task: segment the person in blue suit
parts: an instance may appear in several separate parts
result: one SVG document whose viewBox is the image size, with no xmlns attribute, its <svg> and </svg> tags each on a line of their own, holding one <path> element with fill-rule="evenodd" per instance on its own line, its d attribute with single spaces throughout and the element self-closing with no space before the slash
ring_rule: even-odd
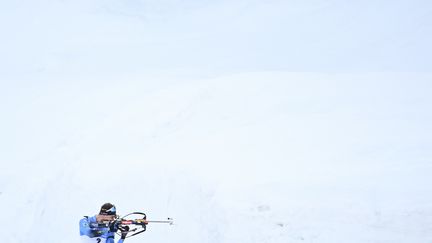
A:
<svg viewBox="0 0 432 243">
<path fill-rule="evenodd" d="M 128 226 L 119 226 L 113 223 L 118 217 L 116 213 L 116 208 L 113 204 L 109 203 L 104 203 L 101 208 L 99 214 L 95 215 L 91 217 L 86 216 L 80 220 L 79 224 L 80 228 L 80 235 L 83 243 L 114 243 L 114 237 L 117 230 L 121 230 L 121 237 L 117 243 L 123 243 L 127 235 L 129 228 Z"/>
</svg>

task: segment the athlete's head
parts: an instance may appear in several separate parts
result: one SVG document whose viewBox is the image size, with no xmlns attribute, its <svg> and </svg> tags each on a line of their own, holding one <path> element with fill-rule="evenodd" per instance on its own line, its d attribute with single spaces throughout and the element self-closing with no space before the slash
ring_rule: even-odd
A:
<svg viewBox="0 0 432 243">
<path fill-rule="evenodd" d="M 116 215 L 116 209 L 115 205 L 114 205 L 110 203 L 106 203 L 102 205 L 99 213 L 101 215 Z"/>
<path fill-rule="evenodd" d="M 96 215 L 96 220 L 99 222 L 107 222 L 115 220 L 117 216 L 116 213 L 116 209 L 114 205 L 110 203 L 106 203 L 102 205 L 100 211 L 98 215 Z"/>
</svg>

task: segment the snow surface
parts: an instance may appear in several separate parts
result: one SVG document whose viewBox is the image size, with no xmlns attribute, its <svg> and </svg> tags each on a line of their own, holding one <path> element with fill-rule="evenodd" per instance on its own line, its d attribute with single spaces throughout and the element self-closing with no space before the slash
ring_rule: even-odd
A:
<svg viewBox="0 0 432 243">
<path fill-rule="evenodd" d="M 51 84 L 18 91 L 5 100 L 11 108 L 6 119 L 2 121 L 1 205 L 3 217 L 2 229 L 6 242 L 52 242 L 75 242 L 79 240 L 77 223 L 82 215 L 95 213 L 103 202 L 110 201 L 117 205 L 120 214 L 140 210 L 147 212 L 150 219 L 176 218 L 176 226 L 150 225 L 147 233 L 127 241 L 136 242 L 347 242 L 402 242 L 430 242 L 432 220 L 430 179 L 431 169 L 431 75 L 407 74 L 318 74 L 292 73 L 251 73 L 167 85 L 156 89 L 148 88 L 147 81 L 109 85 L 95 89 L 75 86 L 53 90 Z"/>
<path fill-rule="evenodd" d="M 134 211 L 145 211 L 150 219 L 175 218 L 175 225 L 149 225 L 147 232 L 125 242 L 239 243 L 356 242 L 423 243 L 432 241 L 432 140 L 432 122 L 431 21 L 429 1 L 363 1 L 354 3 L 343 1 L 270 1 L 88 0 L 1 1 L 0 27 L 4 37 L 0 41 L 0 197 L 2 242 L 66 243 L 79 242 L 78 223 L 82 216 L 95 214 L 104 202 L 115 203 L 121 215 Z"/>
</svg>

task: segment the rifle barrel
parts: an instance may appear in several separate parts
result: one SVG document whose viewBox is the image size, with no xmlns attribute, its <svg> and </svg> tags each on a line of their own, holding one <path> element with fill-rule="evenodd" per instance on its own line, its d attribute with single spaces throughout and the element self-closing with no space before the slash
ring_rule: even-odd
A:
<svg viewBox="0 0 432 243">
<path fill-rule="evenodd" d="M 123 220 L 122 219 L 121 224 L 129 225 L 130 224 L 139 224 L 146 223 L 144 224 L 153 223 L 166 223 L 173 224 L 173 221 L 171 220 L 147 220 L 141 219 L 138 219 L 134 220 Z"/>
<path fill-rule="evenodd" d="M 148 220 L 145 222 L 152 223 L 171 223 L 174 221 L 170 220 Z"/>
</svg>

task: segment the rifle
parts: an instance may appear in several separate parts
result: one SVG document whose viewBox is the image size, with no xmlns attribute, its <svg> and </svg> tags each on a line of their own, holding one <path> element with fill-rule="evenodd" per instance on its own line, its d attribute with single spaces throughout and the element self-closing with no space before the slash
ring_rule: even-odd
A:
<svg viewBox="0 0 432 243">
<path fill-rule="evenodd" d="M 130 233 L 134 233 L 125 237 L 128 238 L 134 236 L 143 232 L 146 231 L 146 226 L 150 223 L 166 223 L 170 225 L 173 225 L 174 223 L 172 218 L 167 218 L 167 220 L 147 220 L 147 217 L 145 213 L 139 212 L 134 212 L 126 215 L 111 222 L 111 224 L 113 224 L 119 228 L 123 227 L 124 226 L 129 226 L 129 230 L 127 231 L 128 235 Z M 141 218 L 135 219 L 129 219 L 134 216 L 137 217 L 137 216 Z M 122 234 L 117 232 L 118 236 Z M 125 232 L 124 230 L 123 233 Z"/>
</svg>

